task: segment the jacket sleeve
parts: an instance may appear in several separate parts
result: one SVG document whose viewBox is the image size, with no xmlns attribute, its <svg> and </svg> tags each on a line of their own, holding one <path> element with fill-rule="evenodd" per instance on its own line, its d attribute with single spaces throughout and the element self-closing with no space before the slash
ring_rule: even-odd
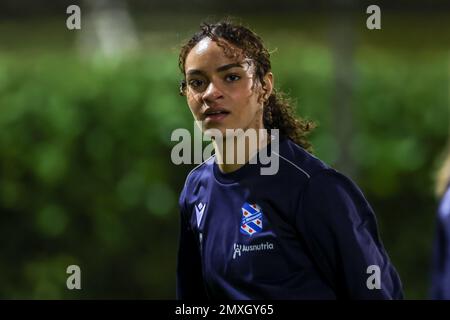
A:
<svg viewBox="0 0 450 320">
<path fill-rule="evenodd" d="M 447 250 L 447 241 L 445 237 L 445 232 L 444 227 L 442 222 L 438 216 L 436 220 L 435 234 L 434 236 L 432 256 L 431 285 L 431 290 L 430 294 L 432 300 L 440 300 L 445 299 L 443 293 L 443 278 L 445 267 L 445 258 Z"/>
<path fill-rule="evenodd" d="M 178 300 L 203 300 L 207 298 L 202 275 L 201 259 L 199 249 L 199 242 L 194 231 L 189 222 L 189 213 L 185 205 L 185 199 L 186 185 L 180 196 L 179 204 L 180 210 L 180 226 L 178 250 L 177 260 L 176 283 L 176 296 Z"/>
<path fill-rule="evenodd" d="M 325 169 L 310 178 L 308 184 L 302 192 L 296 223 L 298 230 L 303 237 L 318 270 L 329 284 L 336 291 L 337 298 L 352 299 L 403 299 L 401 282 L 398 275 L 387 254 L 379 237 L 376 219 L 372 209 L 357 186 L 352 181 L 333 169 Z"/>
<path fill-rule="evenodd" d="M 450 212 L 450 184 L 449 184 L 439 204 L 436 216 L 435 229 L 433 245 L 431 271 L 431 299 L 438 300 L 445 300 L 450 298 L 450 288 L 446 284 L 449 277 L 447 265 L 448 265 L 449 236 Z"/>
</svg>

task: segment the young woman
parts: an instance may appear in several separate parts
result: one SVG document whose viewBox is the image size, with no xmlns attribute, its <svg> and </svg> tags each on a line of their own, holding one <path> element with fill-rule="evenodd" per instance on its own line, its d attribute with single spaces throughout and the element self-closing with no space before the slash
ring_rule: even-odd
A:
<svg viewBox="0 0 450 320">
<path fill-rule="evenodd" d="M 214 139 L 215 154 L 190 172 L 180 196 L 181 224 L 177 271 L 177 298 L 182 299 L 392 299 L 402 298 L 401 284 L 397 273 L 391 263 L 379 237 L 374 213 L 358 187 L 350 180 L 309 153 L 311 147 L 306 138 L 312 124 L 295 118 L 292 107 L 275 89 L 269 54 L 260 37 L 246 27 L 226 21 L 213 24 L 203 24 L 200 30 L 181 49 L 179 64 L 184 77 L 180 88 L 195 119 L 205 134 L 213 129 L 224 135 Z M 258 144 L 245 143 L 244 150 L 245 162 L 239 163 L 234 156 L 229 162 L 225 154 L 237 145 L 228 143 L 242 138 L 228 135 L 227 128 L 258 132 Z M 261 174 L 262 161 L 257 161 L 263 151 L 279 160 L 277 173 L 268 175 Z M 260 129 L 269 130 L 269 135 L 264 135 Z M 279 130 L 279 139 L 272 133 Z"/>
<path fill-rule="evenodd" d="M 434 243 L 433 250 L 432 275 L 431 298 L 441 300 L 450 300 L 450 255 L 449 251 L 450 243 L 450 152 L 449 152 L 445 161 L 438 173 L 437 180 L 436 194 L 440 199 L 440 203 L 438 208 Z"/>
</svg>

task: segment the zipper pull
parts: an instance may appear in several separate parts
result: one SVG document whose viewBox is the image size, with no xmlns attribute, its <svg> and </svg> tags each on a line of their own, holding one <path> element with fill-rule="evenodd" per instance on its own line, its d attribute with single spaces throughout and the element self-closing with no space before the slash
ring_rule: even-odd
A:
<svg viewBox="0 0 450 320">
<path fill-rule="evenodd" d="M 203 235 L 200 231 L 199 234 L 199 241 L 201 247 L 202 245 L 203 239 Z"/>
</svg>

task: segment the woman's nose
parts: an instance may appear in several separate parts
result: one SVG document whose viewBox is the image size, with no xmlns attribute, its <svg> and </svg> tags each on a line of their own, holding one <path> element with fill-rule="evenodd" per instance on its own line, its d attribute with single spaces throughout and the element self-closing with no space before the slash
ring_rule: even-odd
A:
<svg viewBox="0 0 450 320">
<path fill-rule="evenodd" d="M 221 97 L 222 95 L 222 94 L 219 88 L 211 81 L 207 87 L 202 97 L 204 101 L 213 101 Z"/>
</svg>

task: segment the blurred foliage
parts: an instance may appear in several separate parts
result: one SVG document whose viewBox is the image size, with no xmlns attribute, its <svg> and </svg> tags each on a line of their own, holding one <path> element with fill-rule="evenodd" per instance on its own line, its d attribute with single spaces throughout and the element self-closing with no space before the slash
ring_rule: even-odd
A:
<svg viewBox="0 0 450 320">
<path fill-rule="evenodd" d="M 0 298 L 144 298 L 157 299 L 174 297 L 178 220 L 177 199 L 190 166 L 174 166 L 170 160 L 171 143 L 170 134 L 176 128 L 193 129 L 191 115 L 183 98 L 178 96 L 177 51 L 172 49 L 180 40 L 180 34 L 150 35 L 151 44 L 139 53 L 122 61 L 81 59 L 71 50 L 43 46 L 37 51 L 24 52 L 24 40 L 17 40 L 17 47 L 0 55 L 0 234 L 2 246 L 0 253 Z M 362 189 L 377 213 L 382 238 L 403 280 L 407 298 L 423 298 L 427 297 L 429 258 L 436 204 L 432 194 L 433 174 L 446 141 L 448 129 L 448 49 L 443 45 L 432 50 L 404 51 L 395 47 L 363 44 L 355 48 L 355 77 L 352 111 L 355 125 L 353 139 L 349 142 L 359 174 L 354 179 Z M 334 87 L 333 76 L 334 68 L 328 40 L 308 22 L 300 22 L 311 28 L 296 32 L 271 31 L 264 22 L 258 26 L 270 47 L 274 43 L 279 50 L 272 54 L 277 86 L 296 99 L 299 114 L 318 122 L 319 126 L 311 137 L 318 157 L 333 165 L 339 151 L 331 127 L 330 102 Z M 66 290 L 66 267 L 71 264 L 80 265 L 82 272 L 82 291 Z M 0 35 L 11 44 L 16 43 L 9 32 Z M 30 28 L 24 28 L 29 34 L 26 38 L 32 41 L 34 37 Z"/>
<path fill-rule="evenodd" d="M 180 111 L 184 103 L 177 95 L 176 57 L 153 57 L 131 60 L 119 65 L 92 65 L 61 56 L 39 56 L 30 61 L 1 59 L 0 99 L 1 111 L 0 161 L 2 178 L 0 182 L 2 250 L 0 264 L 3 271 L 1 297 L 67 297 L 78 293 L 65 290 L 65 268 L 70 264 L 79 264 L 83 273 L 84 288 L 79 297 L 168 297 L 172 295 L 174 264 L 167 262 L 174 260 L 178 224 L 175 217 L 177 197 L 187 169 L 170 166 L 170 134 L 173 128 L 189 126 L 186 115 Z"/>
</svg>

